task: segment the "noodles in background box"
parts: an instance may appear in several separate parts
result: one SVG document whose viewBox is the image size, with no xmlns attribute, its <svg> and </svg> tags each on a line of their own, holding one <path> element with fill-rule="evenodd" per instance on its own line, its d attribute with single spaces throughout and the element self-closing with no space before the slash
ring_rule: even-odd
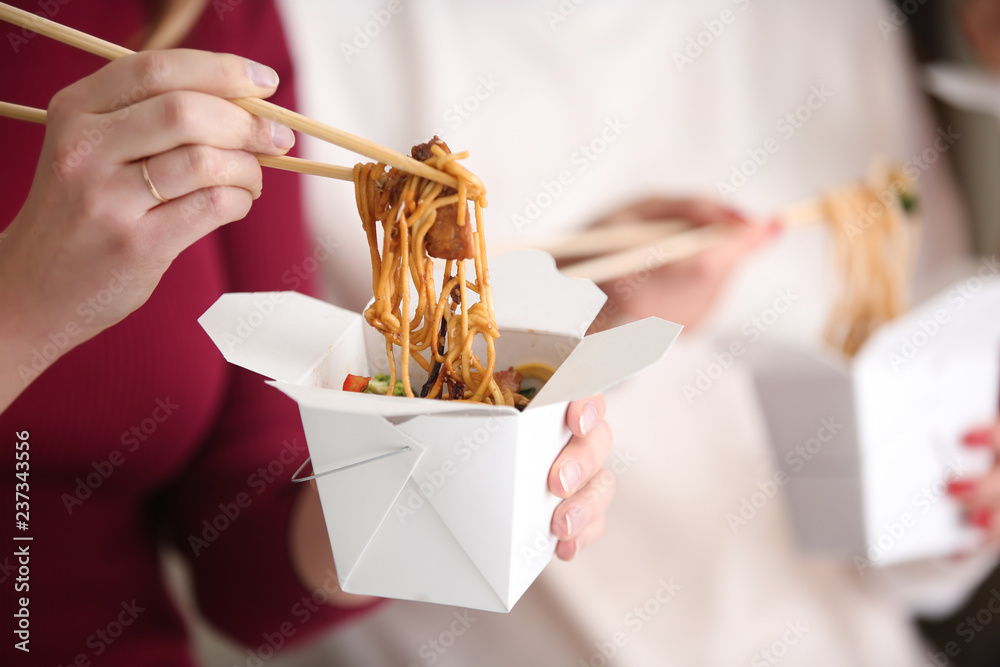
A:
<svg viewBox="0 0 1000 667">
<path fill-rule="evenodd" d="M 918 237 L 918 225 L 908 218 L 914 214 L 916 203 L 912 181 L 900 170 L 877 170 L 867 183 L 836 191 L 823 198 L 823 205 L 834 239 L 835 264 L 839 279 L 839 291 L 827 325 L 825 340 L 849 357 L 853 357 L 876 329 L 906 311 L 908 289 Z"/>
<path fill-rule="evenodd" d="M 487 205 L 483 183 L 459 163 L 468 153 L 451 153 L 446 144 L 435 136 L 430 142 L 413 147 L 413 157 L 456 177 L 457 189 L 398 170 L 379 163 L 356 164 L 354 171 L 357 205 L 370 248 L 374 302 L 364 313 L 366 321 L 383 335 L 391 370 L 383 393 L 524 407 L 530 398 L 520 392 L 521 373 L 515 369 L 495 371 L 495 341 L 500 335 L 495 319 L 485 244 L 483 210 Z M 409 372 L 411 359 L 428 374 L 425 382 L 415 387 Z M 443 284 L 437 289 L 434 274 L 434 257 L 445 260 Z M 482 336 L 486 347 L 485 361 L 472 351 L 477 336 Z M 467 195 L 474 195 L 474 217 L 469 217 Z M 473 260 L 474 280 L 468 274 L 466 261 Z M 398 366 L 394 354 L 397 345 L 401 352 Z M 397 378 L 403 385 L 397 390 Z"/>
</svg>

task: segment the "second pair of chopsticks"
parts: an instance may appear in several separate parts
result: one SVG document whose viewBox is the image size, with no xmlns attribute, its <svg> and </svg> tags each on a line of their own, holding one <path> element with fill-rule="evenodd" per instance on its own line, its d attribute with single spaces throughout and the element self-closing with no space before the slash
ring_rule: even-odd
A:
<svg viewBox="0 0 1000 667">
<path fill-rule="evenodd" d="M 250 113 L 285 125 L 290 128 L 415 175 L 457 188 L 457 179 L 452 175 L 429 166 L 401 153 L 258 98 L 241 98 L 229 100 Z M 113 60 L 135 53 L 126 48 L 79 31 L 4 3 L 0 3 L 0 20 L 10 23 L 104 58 Z M 262 165 L 347 180 L 353 180 L 350 168 L 286 157 L 257 156 Z M 38 110 L 33 110 L 34 118 L 21 118 L 38 122 Z M 470 197 L 476 196 L 478 192 L 470 192 Z"/>
<path fill-rule="evenodd" d="M 722 242 L 736 231 L 726 223 L 694 227 L 683 221 L 648 221 L 592 228 L 560 237 L 523 244 L 547 250 L 558 259 L 587 258 L 562 268 L 563 273 L 575 277 L 587 278 L 596 282 L 606 282 L 653 269 L 694 256 Z M 861 182 L 844 186 L 839 190 L 859 188 L 870 190 L 885 206 L 887 197 L 894 199 L 910 219 L 917 206 L 915 182 L 901 167 L 891 165 L 882 155 L 872 158 L 867 177 Z M 777 213 L 776 220 L 785 228 L 799 227 L 826 221 L 828 195 L 786 207 Z"/>
<path fill-rule="evenodd" d="M 285 156 L 276 156 L 257 154 L 256 158 L 262 166 L 300 173 L 315 175 L 346 181 L 353 181 L 353 169 L 349 167 L 334 165 L 321 162 Z M 45 124 L 47 119 L 47 112 L 41 109 L 0 101 L 0 117 L 4 117 L 41 124 Z"/>
<path fill-rule="evenodd" d="M 586 258 L 563 266 L 560 271 L 569 276 L 589 279 L 599 283 L 654 269 L 695 256 L 724 241 L 734 230 L 726 224 L 695 226 L 683 220 L 659 220 L 600 226 L 543 239 L 536 239 L 523 243 L 493 244 L 493 251 L 499 253 L 529 247 L 546 251 L 558 260 Z M 788 207 L 779 214 L 778 219 L 783 226 L 789 227 L 806 225 L 824 219 L 822 204 L 817 201 L 808 201 Z"/>
</svg>

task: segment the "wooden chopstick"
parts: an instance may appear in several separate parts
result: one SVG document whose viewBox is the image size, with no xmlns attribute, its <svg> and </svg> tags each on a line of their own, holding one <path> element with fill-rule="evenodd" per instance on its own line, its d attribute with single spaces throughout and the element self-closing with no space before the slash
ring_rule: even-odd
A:
<svg viewBox="0 0 1000 667">
<path fill-rule="evenodd" d="M 345 181 L 354 182 L 354 168 L 287 156 L 276 156 L 256 154 L 257 160 L 260 166 L 304 174 L 320 176 Z"/>
<path fill-rule="evenodd" d="M 566 235 L 548 240 L 551 248 L 544 248 L 558 259 L 596 254 L 600 256 L 570 264 L 560 270 L 571 277 L 586 278 L 598 283 L 616 279 L 645 270 L 650 270 L 694 256 L 724 241 L 733 230 L 726 224 L 695 226 L 679 221 L 647 221 L 591 228 L 574 235 Z M 786 207 L 776 217 L 784 227 L 805 226 L 825 219 L 822 204 L 817 200 L 810 200 Z M 656 236 L 645 227 L 651 227 L 659 232 Z M 565 244 L 561 250 L 555 246 L 558 242 Z M 589 252 L 577 252 L 582 248 Z"/>
<path fill-rule="evenodd" d="M 491 243 L 491 251 L 497 254 L 523 249 L 540 249 L 550 254 L 557 260 L 608 254 L 656 243 L 674 235 L 681 234 L 693 229 L 688 221 L 667 219 L 637 221 L 611 225 L 602 225 L 537 239 Z M 819 201 L 811 200 L 788 206 L 777 214 L 776 218 L 786 227 L 792 227 L 810 224 L 823 220 L 824 212 Z"/>
<path fill-rule="evenodd" d="M 692 257 L 720 243 L 735 231 L 729 225 L 713 224 L 695 227 L 688 226 L 686 230 L 646 243 L 617 252 L 578 262 L 560 269 L 562 273 L 571 277 L 584 278 L 600 283 L 651 270 Z"/>
<path fill-rule="evenodd" d="M 40 124 L 45 124 L 47 113 L 45 110 L 6 102 L 0 102 L 0 116 Z"/>
<path fill-rule="evenodd" d="M 490 244 L 491 253 L 500 254 L 511 251 L 529 248 L 543 250 L 559 260 L 577 257 L 584 257 L 615 252 L 658 240 L 688 228 L 689 222 L 678 220 L 632 222 L 614 225 L 604 225 L 532 240 L 511 242 L 495 241 Z"/>
<path fill-rule="evenodd" d="M 257 98 L 237 98 L 230 101 L 251 113 L 283 124 L 291 128 L 359 154 L 424 178 L 458 188 L 457 179 L 453 176 L 386 147 Z M 16 25 L 101 57 L 112 60 L 135 53 L 126 48 L 79 31 L 4 3 L 0 3 L 0 20 Z M 470 191 L 469 196 L 474 197 L 480 193 Z"/>
<path fill-rule="evenodd" d="M 596 282 L 604 282 L 658 267 L 694 256 L 722 242 L 733 229 L 724 223 L 695 227 L 686 224 L 681 230 L 668 230 L 664 235 L 649 241 L 649 233 L 641 228 L 646 225 L 657 226 L 663 230 L 664 221 L 648 221 L 588 229 L 574 235 L 566 235 L 557 239 L 566 245 L 566 250 L 560 251 L 561 258 L 585 256 L 575 251 L 580 248 L 592 249 L 600 247 L 600 243 L 607 243 L 607 247 L 599 251 L 602 255 L 563 267 L 562 272 L 573 277 L 587 278 Z M 774 216 L 783 227 L 790 228 L 804 226 L 821 222 L 828 218 L 822 197 L 787 205 Z M 887 188 L 886 167 L 876 160 L 875 166 L 881 165 L 883 171 L 872 171 L 865 183 L 881 191 Z M 609 233 L 621 237 L 613 241 L 609 240 Z M 609 252 L 612 247 L 618 252 Z M 900 192 L 892 190 L 898 196 Z"/>
<path fill-rule="evenodd" d="M 353 181 L 353 168 L 286 156 L 276 156 L 257 154 L 256 157 L 261 166 L 299 173 L 321 176 L 346 181 Z M 0 117 L 6 117 L 41 124 L 46 124 L 47 111 L 41 109 L 5 102 L 0 102 Z"/>
</svg>

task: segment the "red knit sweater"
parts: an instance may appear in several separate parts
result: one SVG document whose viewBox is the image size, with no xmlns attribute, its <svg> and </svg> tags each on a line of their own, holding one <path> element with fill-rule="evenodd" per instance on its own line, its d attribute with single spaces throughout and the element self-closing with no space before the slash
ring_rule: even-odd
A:
<svg viewBox="0 0 1000 667">
<path fill-rule="evenodd" d="M 216 626 L 267 659 L 276 644 L 291 645 L 352 614 L 321 605 L 326 593 L 306 591 L 291 569 L 287 547 L 288 516 L 296 490 L 288 479 L 307 454 L 296 405 L 255 375 L 228 365 L 195 320 L 224 292 L 289 289 L 310 292 L 312 285 L 301 265 L 315 268 L 304 230 L 298 178 L 288 173 L 265 169 L 264 193 L 247 217 L 208 236 L 178 256 L 147 303 L 124 321 L 68 353 L 40 376 L 0 418 L 0 601 L 0 639 L 12 665 L 192 665 L 183 623 L 163 584 L 158 553 L 162 543 L 174 544 L 192 567 L 200 611 Z M 212 1 L 184 46 L 240 54 L 276 68 L 282 81 L 273 101 L 288 108 L 294 105 L 294 78 L 277 11 L 269 0 Z M 52 93 L 104 65 L 101 59 L 0 23 L 0 99 L 45 108 Z M 135 49 L 135 36 L 148 19 L 144 2 L 36 2 L 13 2 L 36 12 L 58 8 L 54 20 Z M 27 195 L 43 136 L 43 128 L 0 118 L 0 141 L 6 158 L 0 162 L 0 228 L 11 222 Z M 15 528 L 15 442 L 24 439 L 30 443 L 30 521 L 26 532 Z M 14 650 L 17 600 L 28 597 L 30 653 Z M 19 582 L 17 549 L 29 549 L 27 582 Z M 82 320 L 100 305 L 100 294 L 76 313 Z M 32 537 L 32 541 L 14 542 L 15 535 Z"/>
</svg>

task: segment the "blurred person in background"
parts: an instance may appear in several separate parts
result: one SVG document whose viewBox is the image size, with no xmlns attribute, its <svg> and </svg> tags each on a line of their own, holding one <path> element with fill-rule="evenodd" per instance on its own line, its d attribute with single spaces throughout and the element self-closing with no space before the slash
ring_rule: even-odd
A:
<svg viewBox="0 0 1000 667">
<path fill-rule="evenodd" d="M 1000 76 L 1000 0 L 929 0 L 917 13 L 903 3 L 897 2 L 898 15 L 906 16 L 913 33 L 916 52 L 922 62 L 958 62 L 972 69 L 977 66 Z M 921 630 L 934 642 L 938 657 L 943 653 L 955 667 L 984 667 L 1000 663 L 1000 633 L 991 625 L 993 610 L 997 608 L 996 598 L 1000 583 L 1000 569 L 994 569 L 957 609 L 946 607 L 928 610 L 920 620 Z M 949 493 L 962 507 L 968 520 L 982 528 L 990 547 L 995 548 L 1000 541 L 1000 467 L 995 464 L 991 472 L 983 476 L 968 476 L 949 485 Z M 985 150 L 993 166 L 984 165 L 983 155 L 957 161 L 969 199 L 981 199 L 983 195 L 975 190 L 979 186 L 991 194 L 996 192 L 996 156 L 1000 151 L 996 142 L 998 115 L 989 122 L 993 142 L 986 144 Z M 1000 449 L 1000 418 L 993 424 L 979 424 L 966 435 L 965 443 L 972 448 L 987 448 L 996 454 Z M 996 209 L 975 202 L 972 213 L 982 218 L 978 237 L 985 241 L 983 250 L 989 250 L 989 239 L 1000 242 L 996 232 L 1000 227 Z M 983 119 L 970 118 L 962 109 L 943 107 L 942 111 L 950 121 L 954 120 L 973 130 Z M 999 246 L 992 249 L 994 261 L 1000 252 Z"/>
<path fill-rule="evenodd" d="M 275 5 L 267 0 L 245 0 L 231 4 L 184 0 L 164 3 L 13 3 L 29 10 L 50 11 L 63 24 L 133 48 L 189 47 L 127 56 L 110 64 L 44 37 L 6 25 L 0 76 L 4 100 L 48 109 L 47 128 L 0 118 L 0 136 L 8 157 L 0 166 L 0 358 L 0 428 L 8 442 L 3 482 L 5 524 L 29 540 L 9 542 L 3 561 L 6 665 L 194 665 L 186 626 L 161 571 L 162 549 L 171 548 L 188 567 L 199 613 L 255 657 L 307 640 L 372 608 L 373 600 L 340 591 L 315 487 L 289 482 L 306 452 L 297 408 L 256 375 L 226 363 L 196 320 L 224 292 L 282 290 L 284 275 L 308 256 L 298 176 L 281 170 L 263 176 L 254 154 L 285 155 L 295 142 L 291 130 L 236 108 L 225 99 L 254 95 L 294 109 L 296 82 Z M 570 404 L 567 426 L 576 434 L 553 465 L 550 488 L 566 500 L 553 519 L 559 557 L 569 559 L 602 533 L 607 496 L 593 498 L 587 489 L 611 445 L 600 396 Z M 570 507 L 585 512 L 572 535 L 560 531 Z M 363 235 L 345 225 L 345 242 L 364 247 Z M 295 288 L 313 294 L 315 281 L 307 275 Z M 575 466 L 578 474 L 563 485 L 563 466 Z M 347 279 L 371 285 L 357 274 Z"/>
<path fill-rule="evenodd" d="M 919 86 L 906 30 L 882 30 L 895 14 L 889 2 L 798 3 L 791 0 L 715 0 L 700 3 L 590 2 L 477 4 L 442 2 L 322 6 L 288 1 L 281 5 L 305 86 L 305 110 L 389 145 L 404 145 L 436 132 L 456 150 L 470 149 L 469 163 L 489 187 L 488 242 L 499 244 L 625 219 L 685 218 L 697 223 L 723 222 L 741 230 L 732 243 L 702 257 L 604 285 L 612 301 L 604 321 L 656 314 L 690 326 L 664 363 L 609 395 L 609 410 L 641 407 L 650 421 L 622 420 L 615 427 L 626 436 L 607 464 L 617 490 L 607 537 L 570 568 L 551 566 L 506 617 L 406 602 L 387 607 L 323 645 L 280 664 L 545 665 L 729 665 L 918 666 L 939 659 L 915 630 L 914 613 L 953 611 L 993 566 L 992 554 L 860 572 L 848 561 L 807 559 L 795 547 L 787 508 L 746 369 L 736 362 L 697 396 L 683 393 L 716 359 L 717 343 L 790 340 L 819 346 L 836 283 L 827 232 L 822 226 L 777 232 L 768 222 L 775 210 L 864 176 L 875 154 L 902 163 L 932 144 L 939 129 Z M 969 246 L 962 206 L 945 158 L 921 169 L 918 184 L 925 228 L 914 293 L 917 302 L 968 270 Z M 370 297 L 342 278 L 365 271 L 364 257 L 335 242 L 352 223 L 353 197 L 337 185 L 309 182 L 307 197 L 329 298 L 356 310 Z M 766 490 L 767 501 L 740 527 L 727 520 L 751 494 Z M 343 163 L 350 155 L 307 140 L 304 149 L 310 158 Z M 208 635 L 202 636 L 209 664 L 226 664 L 235 657 Z"/>
</svg>

